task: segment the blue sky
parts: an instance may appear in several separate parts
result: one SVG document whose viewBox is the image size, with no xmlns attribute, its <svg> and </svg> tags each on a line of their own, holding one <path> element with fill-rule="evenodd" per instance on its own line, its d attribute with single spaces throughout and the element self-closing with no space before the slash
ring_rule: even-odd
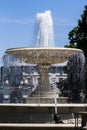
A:
<svg viewBox="0 0 87 130">
<path fill-rule="evenodd" d="M 54 30 L 55 46 L 58 47 L 65 47 L 63 46 L 69 43 L 68 36 L 69 31 L 71 31 L 77 24 L 78 19 L 82 18 L 80 16 L 83 12 L 85 4 L 86 6 L 87 4 L 87 0 L 0 0 L 0 66 L 1 64 L 3 55 L 5 50 L 9 48 L 20 47 L 28 47 L 33 45 L 33 39 L 34 33 L 33 35 L 34 29 L 35 17 L 38 12 L 41 13 L 47 10 L 49 10 L 51 11 L 54 25 Z"/>
</svg>

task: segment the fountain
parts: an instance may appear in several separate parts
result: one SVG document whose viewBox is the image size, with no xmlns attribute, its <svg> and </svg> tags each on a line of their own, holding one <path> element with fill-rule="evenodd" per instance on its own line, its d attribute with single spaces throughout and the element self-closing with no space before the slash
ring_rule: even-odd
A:
<svg viewBox="0 0 87 130">
<path fill-rule="evenodd" d="M 32 93 L 32 97 L 54 97 L 54 93 L 56 92 L 52 92 L 51 88 L 49 84 L 49 80 L 48 75 L 49 69 L 52 64 L 58 64 L 67 61 L 70 56 L 74 54 L 77 54 L 82 51 L 78 49 L 62 48 L 57 48 L 53 47 L 54 45 L 53 27 L 53 23 L 50 11 L 46 11 L 43 13 L 38 13 L 36 16 L 36 28 L 38 29 L 35 29 L 37 42 L 37 47 L 33 48 L 15 48 L 7 49 L 4 56 L 5 60 L 3 61 L 8 62 L 7 61 L 6 59 L 7 55 L 11 57 L 12 56 L 14 57 L 21 62 L 23 62 L 29 64 L 36 64 L 38 66 L 40 73 L 39 85 L 38 86 L 35 92 Z M 14 58 L 11 59 L 10 57 L 10 61 L 8 61 L 9 62 L 13 62 L 13 60 Z"/>
<path fill-rule="evenodd" d="M 37 66 L 37 67 L 39 71 L 39 82 L 37 87 L 36 88 L 29 97 L 26 98 L 26 104 L 8 104 L 7 106 L 5 105 L 0 107 L 0 112 L 2 112 L 4 107 L 8 107 L 7 111 L 4 110 L 6 114 L 5 113 L 5 117 L 3 113 L 0 114 L 3 114 L 3 121 L 5 118 L 5 122 L 9 122 L 8 121 L 17 123 L 50 123 L 48 122 L 53 123 L 53 115 L 54 113 L 57 114 L 57 112 L 61 112 L 65 117 L 65 110 L 67 114 L 67 112 L 69 112 L 69 116 L 74 108 L 73 106 L 62 105 L 59 103 L 66 103 L 67 99 L 66 97 L 59 97 L 59 95 L 56 88 L 54 92 L 50 85 L 48 73 L 49 73 L 50 66 L 68 61 L 69 57 L 76 54 L 81 53 L 82 53 L 82 51 L 78 49 L 68 48 L 60 48 L 54 47 L 54 42 L 53 23 L 51 13 L 50 11 L 46 11 L 43 13 L 38 13 L 36 16 L 36 26 L 35 30 L 36 36 L 36 47 L 30 48 L 29 47 L 25 48 L 11 48 L 6 50 L 3 57 L 4 65 L 4 66 L 8 68 L 12 67 L 15 68 L 20 64 L 26 65 Z M 52 126 L 54 128 L 58 126 L 51 124 L 50 124 L 51 126 L 45 124 L 44 125 L 44 129 L 46 127 L 49 129 Z M 43 128 L 43 124 L 39 126 L 39 128 Z M 10 115 L 9 117 L 8 115 L 8 110 Z M 68 118 L 64 117 L 62 118 L 66 119 Z M 74 110 L 73 111 L 76 111 L 78 108 Z M 58 107 L 59 104 L 59 109 Z M 29 127 L 31 126 L 26 126 Z M 66 110 L 65 108 L 66 106 Z M 16 115 L 15 113 L 16 111 Z M 7 117 L 6 115 L 7 113 Z"/>
<path fill-rule="evenodd" d="M 30 64 L 37 64 L 38 67 L 40 72 L 40 79 L 38 87 L 35 93 L 44 94 L 45 96 L 47 91 L 48 95 L 51 91 L 50 84 L 49 86 L 48 72 L 51 64 L 56 64 L 61 63 L 67 60 L 68 60 L 68 59 L 71 55 L 76 54 L 82 51 L 77 49 L 60 48 L 14 48 L 12 49 L 8 49 L 5 53 L 5 55 L 12 55 L 18 58 L 24 62 Z"/>
</svg>

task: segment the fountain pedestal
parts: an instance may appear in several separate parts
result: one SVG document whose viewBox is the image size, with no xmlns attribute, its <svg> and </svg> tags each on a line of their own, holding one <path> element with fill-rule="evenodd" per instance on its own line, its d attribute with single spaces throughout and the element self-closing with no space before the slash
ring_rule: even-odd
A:
<svg viewBox="0 0 87 130">
<path fill-rule="evenodd" d="M 50 86 L 48 73 L 49 73 L 50 64 L 39 64 L 38 66 L 40 73 L 39 83 L 37 88 L 35 92 L 33 93 L 32 94 L 33 98 L 35 96 L 39 97 L 38 96 L 44 97 L 45 95 L 45 97 L 48 96 L 46 97 L 51 96 L 55 93 L 53 92 L 52 91 L 52 90 Z M 51 95 L 50 96 L 50 94 L 51 94 Z"/>
<path fill-rule="evenodd" d="M 47 64 L 43 63 L 45 64 L 39 64 L 38 66 L 40 73 L 39 83 L 37 89 L 32 93 L 30 97 L 26 99 L 26 102 L 29 103 L 54 103 L 55 102 L 54 98 L 55 100 L 55 93 L 57 95 L 57 99 L 59 103 L 60 101 L 59 102 L 60 97 L 59 99 L 59 93 L 55 92 L 52 91 L 49 81 L 49 76 L 48 76 L 50 65 L 51 64 Z M 65 103 L 66 102 L 64 98 L 61 98 L 61 102 Z"/>
<path fill-rule="evenodd" d="M 49 78 L 48 74 L 49 72 L 50 64 L 39 64 L 39 66 L 38 66 L 40 71 L 40 75 L 38 87 L 36 90 L 37 91 L 34 91 L 31 95 L 31 96 L 26 99 L 26 103 L 31 103 L 46 104 L 55 104 L 55 96 L 56 98 L 56 103 L 67 103 L 67 97 L 59 97 L 59 92 L 57 91 L 53 91 L 51 87 L 49 82 Z"/>
<path fill-rule="evenodd" d="M 49 72 L 50 64 L 43 64 L 45 65 L 41 64 L 37 67 L 39 67 L 40 75 L 38 88 L 37 89 L 38 93 L 42 93 L 40 92 L 44 93 L 42 92 L 46 93 L 44 92 L 50 92 L 50 86 L 48 74 Z"/>
</svg>

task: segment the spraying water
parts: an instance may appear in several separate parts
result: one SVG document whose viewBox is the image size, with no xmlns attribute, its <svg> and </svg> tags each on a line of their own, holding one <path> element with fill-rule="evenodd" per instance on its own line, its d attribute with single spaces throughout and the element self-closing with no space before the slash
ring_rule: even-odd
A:
<svg viewBox="0 0 87 130">
<path fill-rule="evenodd" d="M 37 13 L 36 18 L 35 32 L 36 46 L 39 47 L 53 47 L 54 45 L 54 36 L 53 27 L 53 23 L 51 13 L 48 9 L 48 11 L 46 11 L 43 13 Z"/>
<path fill-rule="evenodd" d="M 85 58 L 83 53 L 79 53 L 75 55 L 74 55 L 71 57 L 70 58 L 68 64 L 68 75 L 67 79 L 68 83 L 69 93 L 71 101 L 76 102 L 84 102 L 81 100 L 85 100 L 81 98 L 85 98 L 80 95 L 81 94 L 85 87 L 84 80 L 85 82 Z"/>
</svg>

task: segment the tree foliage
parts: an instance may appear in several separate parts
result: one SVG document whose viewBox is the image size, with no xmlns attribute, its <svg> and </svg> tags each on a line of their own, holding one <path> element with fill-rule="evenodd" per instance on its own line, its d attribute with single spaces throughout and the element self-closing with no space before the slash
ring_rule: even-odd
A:
<svg viewBox="0 0 87 130">
<path fill-rule="evenodd" d="M 87 56 L 87 6 L 85 6 L 85 8 L 82 15 L 81 14 L 81 19 L 78 20 L 78 25 L 71 30 L 68 35 L 69 37 L 70 42 L 69 45 L 64 46 L 67 47 L 72 47 L 82 49 L 84 52 L 86 58 Z"/>
</svg>

